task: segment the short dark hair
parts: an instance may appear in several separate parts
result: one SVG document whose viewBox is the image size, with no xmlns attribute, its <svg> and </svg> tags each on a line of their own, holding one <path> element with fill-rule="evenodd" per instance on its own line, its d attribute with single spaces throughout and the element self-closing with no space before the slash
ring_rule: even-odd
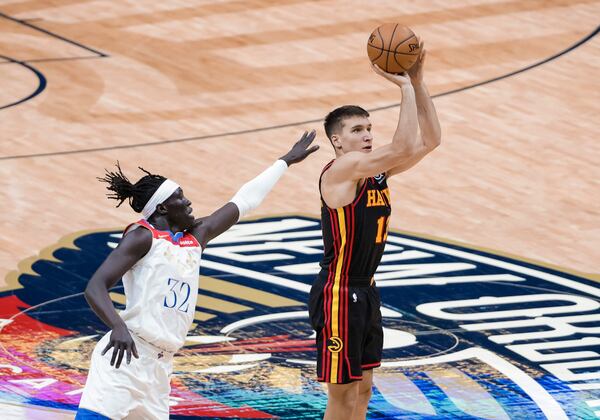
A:
<svg viewBox="0 0 600 420">
<path fill-rule="evenodd" d="M 361 117 L 369 117 L 370 115 L 366 110 L 358 106 L 354 105 L 345 105 L 331 111 L 325 118 L 324 123 L 324 128 L 327 136 L 331 141 L 331 136 L 336 132 L 341 129 L 342 125 L 342 121 L 347 118 L 358 116 Z"/>
<path fill-rule="evenodd" d="M 138 168 L 147 174 L 141 178 L 133 185 L 123 173 L 117 160 L 117 171 L 113 172 L 106 170 L 105 176 L 97 179 L 108 184 L 107 189 L 113 193 L 106 194 L 109 199 L 114 199 L 118 201 L 117 208 L 127 199 L 134 211 L 140 213 L 155 192 L 166 179 L 164 176 L 152 174 L 141 167 Z"/>
</svg>

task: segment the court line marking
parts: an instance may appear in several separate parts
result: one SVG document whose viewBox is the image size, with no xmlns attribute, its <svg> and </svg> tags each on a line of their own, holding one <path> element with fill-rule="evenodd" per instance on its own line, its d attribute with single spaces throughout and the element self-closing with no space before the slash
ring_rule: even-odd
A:
<svg viewBox="0 0 600 420">
<path fill-rule="evenodd" d="M 47 81 L 44 75 L 38 70 L 34 67 L 25 62 L 14 59 L 6 56 L 0 55 L 0 58 L 7 60 L 6 62 L 0 64 L 10 63 L 14 64 L 18 64 L 24 67 L 34 73 L 38 80 L 38 85 L 36 89 L 28 96 L 14 102 L 10 103 L 6 105 L 0 106 L 0 110 L 14 106 L 18 105 L 31 99 L 35 97 L 45 90 L 47 85 Z"/>
<path fill-rule="evenodd" d="M 207 135 L 167 140 L 155 142 L 147 142 L 117 146 L 102 147 L 55 152 L 6 156 L 0 157 L 0 161 L 5 160 L 12 160 L 30 158 L 56 156 L 97 152 L 102 151 L 137 148 L 194 141 L 205 140 L 229 136 L 242 135 L 310 124 L 321 122 L 323 118 L 315 119 L 278 125 Z M 532 69 L 552 61 L 574 50 L 587 42 L 597 35 L 600 31 L 600 25 L 594 31 L 572 45 L 561 51 L 547 58 L 525 67 L 494 78 L 459 88 L 433 95 L 432 98 L 437 98 L 468 90 L 508 78 Z M 401 103 L 396 103 L 369 109 L 369 113 L 398 107 Z"/>
<path fill-rule="evenodd" d="M 102 58 L 109 57 L 109 55 L 80 43 L 72 40 L 40 27 L 31 23 L 31 20 L 23 20 L 12 17 L 4 13 L 0 12 L 0 17 L 24 26 L 83 49 L 92 53 L 96 56 L 88 57 L 76 57 L 54 58 L 26 60 L 19 60 L 4 56 L 0 56 L 7 61 L 0 64 L 18 64 L 25 67 L 34 73 L 38 79 L 38 86 L 30 95 L 21 99 L 6 105 L 0 106 L 0 110 L 15 106 L 23 103 L 32 99 L 44 91 L 47 85 L 47 80 L 41 72 L 29 64 L 31 62 L 36 62 L 59 61 L 90 58 Z"/>
<path fill-rule="evenodd" d="M 62 36 L 33 24 L 26 20 L 18 19 L 10 16 L 4 13 L 0 12 L 0 17 L 30 28 L 70 44 L 86 50 L 95 54 L 101 57 L 109 57 L 108 55 L 98 50 L 92 48 L 85 45 Z"/>
<path fill-rule="evenodd" d="M 36 59 L 32 59 L 18 60 L 19 62 L 28 63 L 32 63 L 49 62 L 78 60 L 91 59 L 96 59 L 103 58 L 99 56 L 96 55 L 92 56 L 85 56 L 63 57 L 46 58 Z M 0 65 L 9 64 L 15 64 L 11 61 L 4 61 L 0 63 Z"/>
</svg>

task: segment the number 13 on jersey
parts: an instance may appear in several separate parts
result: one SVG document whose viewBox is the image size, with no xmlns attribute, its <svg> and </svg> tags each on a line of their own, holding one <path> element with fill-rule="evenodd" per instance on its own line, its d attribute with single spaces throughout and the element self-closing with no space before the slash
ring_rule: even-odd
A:
<svg viewBox="0 0 600 420">
<path fill-rule="evenodd" d="M 389 221 L 390 217 L 388 216 L 382 216 L 378 218 L 377 223 L 378 227 L 377 228 L 377 235 L 375 241 L 375 243 L 379 244 L 385 242 L 387 238 Z"/>
</svg>

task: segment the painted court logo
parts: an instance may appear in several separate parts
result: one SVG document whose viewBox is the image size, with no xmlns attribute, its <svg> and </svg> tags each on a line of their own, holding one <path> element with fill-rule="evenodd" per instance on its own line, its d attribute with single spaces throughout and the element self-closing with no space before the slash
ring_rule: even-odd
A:
<svg viewBox="0 0 600 420">
<path fill-rule="evenodd" d="M 368 418 L 475 418 L 496 419 L 529 418 L 595 418 L 600 415 L 600 289 L 595 281 L 508 258 L 390 231 L 383 259 L 375 278 L 381 293 L 384 334 L 384 359 L 377 371 Z M 326 402 L 322 386 L 316 382 L 314 333 L 309 324 L 306 302 L 323 251 L 319 221 L 308 217 L 275 217 L 240 223 L 213 242 L 204 252 L 194 323 L 184 347 L 175 357 L 170 414 L 190 418 L 257 418 L 320 419 Z M 82 294 L 88 279 L 120 239 L 119 231 L 105 231 L 76 234 L 41 252 L 40 259 L 24 261 L 9 279 L 11 287 L 0 294 L 0 400 L 75 410 L 88 368 L 90 351 L 106 329 L 89 308 Z M 126 300 L 120 285 L 109 293 L 117 308 L 123 308 Z M 331 341 L 332 351 L 344 344 Z"/>
</svg>

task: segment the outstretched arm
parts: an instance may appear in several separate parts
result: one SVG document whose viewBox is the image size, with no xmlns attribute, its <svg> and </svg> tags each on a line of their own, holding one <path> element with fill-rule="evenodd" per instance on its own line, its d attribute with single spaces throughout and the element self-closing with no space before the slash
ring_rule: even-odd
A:
<svg viewBox="0 0 600 420">
<path fill-rule="evenodd" d="M 110 348 L 114 348 L 110 364 L 118 369 L 125 354 L 127 355 L 127 363 L 130 363 L 132 355 L 138 358 L 137 349 L 124 321 L 119 316 L 110 298 L 108 290 L 113 287 L 126 272 L 149 251 L 152 243 L 152 235 L 146 228 L 138 228 L 123 237 L 116 249 L 112 251 L 94 274 L 88 283 L 84 295 L 90 306 L 102 321 L 112 330 L 109 342 L 102 352 L 103 356 Z"/>
<path fill-rule="evenodd" d="M 309 133 L 305 132 L 299 141 L 293 146 L 289 152 L 278 160 L 274 164 L 252 180 L 243 185 L 230 201 L 209 216 L 198 220 L 191 232 L 199 241 L 204 249 L 208 242 L 227 230 L 241 218 L 259 206 L 290 165 L 300 162 L 320 147 L 316 146 L 309 147 L 315 137 L 315 130 Z"/>
<path fill-rule="evenodd" d="M 411 158 L 393 167 L 387 174 L 389 176 L 405 171 L 413 166 L 434 149 L 441 144 L 441 130 L 435 107 L 423 79 L 423 69 L 426 53 L 423 42 L 421 42 L 421 53 L 415 65 L 408 71 L 412 84 L 414 88 L 417 108 L 418 123 L 420 131 L 420 137 L 423 147 Z"/>
</svg>

